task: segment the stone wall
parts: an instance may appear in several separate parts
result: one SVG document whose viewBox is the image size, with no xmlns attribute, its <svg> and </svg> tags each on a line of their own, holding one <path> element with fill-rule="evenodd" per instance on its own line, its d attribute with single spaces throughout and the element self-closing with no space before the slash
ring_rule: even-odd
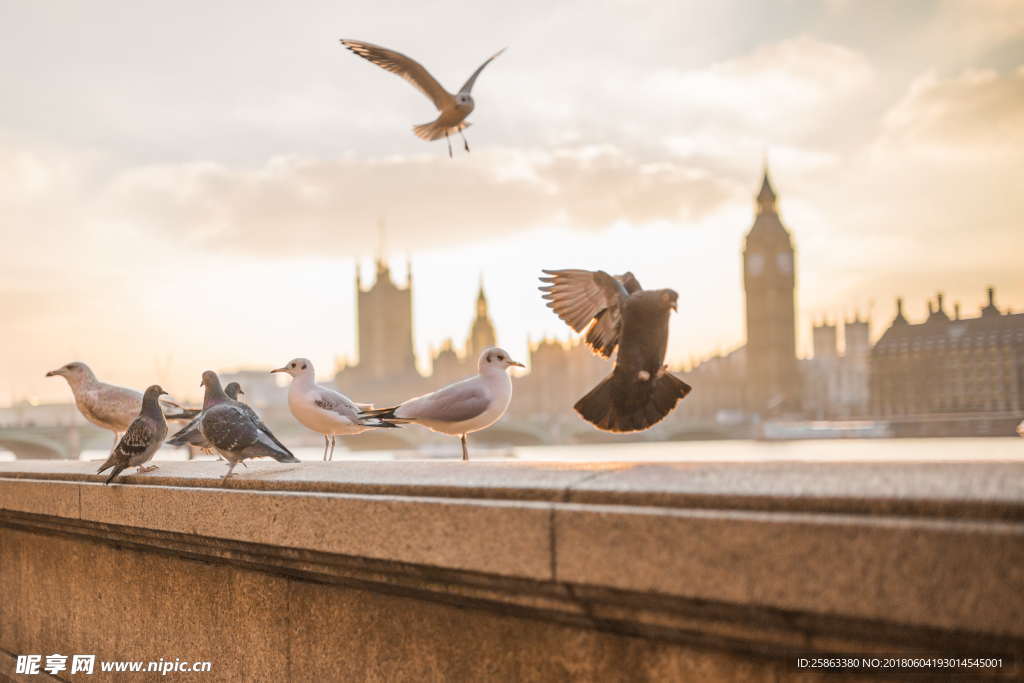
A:
<svg viewBox="0 0 1024 683">
<path fill-rule="evenodd" d="M 1021 656 L 1024 651 L 1024 466 L 1006 463 L 942 464 L 608 464 L 590 465 L 454 462 L 255 464 L 221 488 L 219 463 L 165 463 L 153 474 L 127 476 L 124 484 L 102 487 L 91 463 L 16 462 L 0 464 L 0 678 L 13 675 L 15 654 L 93 653 L 101 660 L 210 660 L 212 673 L 169 675 L 168 680 L 817 680 L 815 675 L 795 668 L 796 657 L 814 653 L 859 652 Z"/>
</svg>

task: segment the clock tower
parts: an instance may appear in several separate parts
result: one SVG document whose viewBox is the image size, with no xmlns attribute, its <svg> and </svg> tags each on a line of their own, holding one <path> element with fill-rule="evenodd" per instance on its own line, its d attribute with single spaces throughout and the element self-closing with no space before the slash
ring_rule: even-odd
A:
<svg viewBox="0 0 1024 683">
<path fill-rule="evenodd" d="M 766 417 L 800 410 L 801 381 L 796 360 L 795 323 L 795 254 L 791 239 L 777 212 L 776 197 L 765 168 L 762 185 L 756 199 L 756 218 L 747 235 L 743 252 L 744 285 L 746 298 L 746 397 L 748 410 Z"/>
</svg>

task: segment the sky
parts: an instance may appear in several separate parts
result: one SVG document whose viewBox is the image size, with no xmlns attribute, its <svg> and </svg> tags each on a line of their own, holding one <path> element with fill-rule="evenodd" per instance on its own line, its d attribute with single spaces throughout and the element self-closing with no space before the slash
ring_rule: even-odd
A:
<svg viewBox="0 0 1024 683">
<path fill-rule="evenodd" d="M 799 353 L 807 355 L 812 321 L 870 314 L 876 337 L 893 317 L 895 296 L 904 296 L 910 319 L 920 319 L 938 290 L 973 316 L 992 284 L 1002 307 L 1024 308 L 1024 225 L 1024 5 L 1013 0 L 903 1 L 852 0 L 543 2 L 384 2 L 71 2 L 0 0 L 0 171 L 0 402 L 68 400 L 67 387 L 43 373 L 74 359 L 88 362 L 102 379 L 139 388 L 158 381 L 181 398 L 197 397 L 203 369 L 273 368 L 296 356 L 308 356 L 326 379 L 338 358 L 355 359 L 354 276 L 358 266 L 369 281 L 380 246 L 401 280 L 410 261 L 414 276 L 415 343 L 421 359 L 451 336 L 460 347 L 468 333 L 478 281 L 483 278 L 500 343 L 522 358 L 528 341 L 570 332 L 545 306 L 534 286 L 541 267 L 577 267 L 634 272 L 645 287 L 674 287 L 681 296 L 671 330 L 669 361 L 684 364 L 743 344 L 741 253 L 765 159 L 797 251 Z M 384 44 L 419 60 L 452 91 L 487 57 L 508 46 L 475 83 L 469 154 L 417 139 L 409 129 L 436 117 L 430 101 L 408 84 L 342 49 L 339 37 Z"/>
</svg>

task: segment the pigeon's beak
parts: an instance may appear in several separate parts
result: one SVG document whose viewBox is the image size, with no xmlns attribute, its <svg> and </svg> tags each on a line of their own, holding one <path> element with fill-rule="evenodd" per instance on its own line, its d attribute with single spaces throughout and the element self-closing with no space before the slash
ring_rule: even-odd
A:
<svg viewBox="0 0 1024 683">
<path fill-rule="evenodd" d="M 280 368 L 274 369 L 273 369 L 269 372 L 272 373 L 287 372 L 287 368 L 283 367 Z"/>
<path fill-rule="evenodd" d="M 674 301 L 671 307 L 673 311 L 678 312 L 678 306 L 677 302 Z"/>
</svg>

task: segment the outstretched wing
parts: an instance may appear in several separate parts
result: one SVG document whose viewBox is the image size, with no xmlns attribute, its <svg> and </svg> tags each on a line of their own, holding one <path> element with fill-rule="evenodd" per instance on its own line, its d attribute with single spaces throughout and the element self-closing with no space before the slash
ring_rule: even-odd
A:
<svg viewBox="0 0 1024 683">
<path fill-rule="evenodd" d="M 341 39 L 341 44 L 357 55 L 384 69 L 401 77 L 413 85 L 431 99 L 437 109 L 441 110 L 454 106 L 454 99 L 420 63 L 401 53 L 376 45 L 360 41 Z"/>
<path fill-rule="evenodd" d="M 461 93 L 470 94 L 476 79 L 482 71 L 491 61 L 504 52 L 506 48 L 503 49 L 494 54 L 478 67 L 461 88 L 459 92 Z"/>
<path fill-rule="evenodd" d="M 618 344 L 621 327 L 621 305 L 629 295 L 641 289 L 639 283 L 631 273 L 613 277 L 603 271 L 591 271 L 579 269 L 543 270 L 550 277 L 541 277 L 541 282 L 550 283 L 540 288 L 551 309 L 575 331 L 580 332 L 586 329 L 585 341 L 594 353 L 607 358 L 611 356 Z"/>
</svg>

